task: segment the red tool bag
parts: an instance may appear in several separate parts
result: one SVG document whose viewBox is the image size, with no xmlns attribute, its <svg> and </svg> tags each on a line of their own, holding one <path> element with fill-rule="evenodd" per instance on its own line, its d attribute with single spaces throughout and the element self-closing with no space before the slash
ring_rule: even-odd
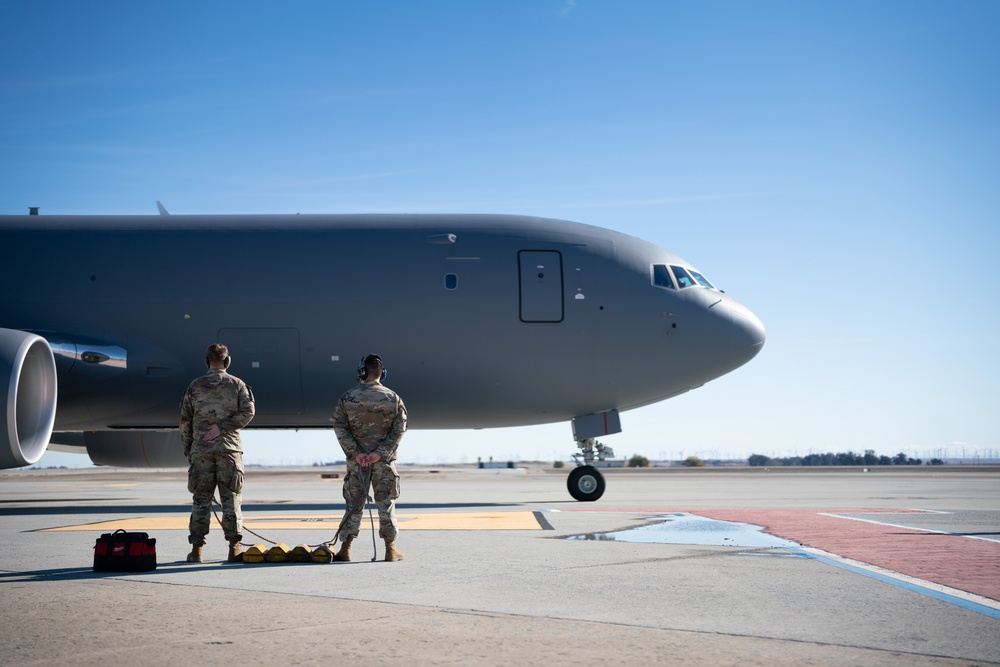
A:
<svg viewBox="0 0 1000 667">
<path fill-rule="evenodd" d="M 156 569 L 156 559 L 155 538 L 149 538 L 146 532 L 127 532 L 120 529 L 112 533 L 104 533 L 97 540 L 94 549 L 94 562 L 93 571 L 98 572 L 130 572 L 147 571 Z"/>
</svg>

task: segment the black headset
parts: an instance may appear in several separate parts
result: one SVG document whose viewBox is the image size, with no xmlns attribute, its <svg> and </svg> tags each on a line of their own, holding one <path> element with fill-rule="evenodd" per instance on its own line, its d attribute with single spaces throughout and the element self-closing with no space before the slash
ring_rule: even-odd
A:
<svg viewBox="0 0 1000 667">
<path fill-rule="evenodd" d="M 358 380 L 367 380 L 368 373 L 366 365 L 369 360 L 377 360 L 382 367 L 380 381 L 384 381 L 387 376 L 387 371 L 380 356 L 376 354 L 369 354 L 361 359 L 357 370 Z"/>
<path fill-rule="evenodd" d="M 227 355 L 227 357 L 223 360 L 224 368 L 228 370 L 230 366 L 231 362 L 231 357 Z M 205 358 L 206 367 L 211 367 L 211 362 L 209 357 Z"/>
</svg>

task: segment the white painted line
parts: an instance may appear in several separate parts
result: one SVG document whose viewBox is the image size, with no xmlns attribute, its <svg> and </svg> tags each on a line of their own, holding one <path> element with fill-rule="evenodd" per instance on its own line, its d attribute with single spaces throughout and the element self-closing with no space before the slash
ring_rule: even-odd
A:
<svg viewBox="0 0 1000 667">
<path fill-rule="evenodd" d="M 856 517 L 852 517 L 839 514 L 829 513 L 818 513 L 819 515 L 885 526 L 909 530 L 967 538 L 980 540 L 988 542 L 997 542 L 997 540 L 977 535 L 973 535 L 912 526 Z"/>
</svg>

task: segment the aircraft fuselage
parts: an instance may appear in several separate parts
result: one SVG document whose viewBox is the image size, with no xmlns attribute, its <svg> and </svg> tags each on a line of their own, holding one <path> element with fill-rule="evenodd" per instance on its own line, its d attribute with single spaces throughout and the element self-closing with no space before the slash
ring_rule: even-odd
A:
<svg viewBox="0 0 1000 667">
<path fill-rule="evenodd" d="M 180 394 L 202 372 L 204 347 L 216 340 L 230 346 L 232 372 L 252 386 L 258 406 L 253 428 L 327 427 L 335 400 L 354 382 L 357 362 L 366 353 L 379 352 L 390 371 L 385 383 L 405 397 L 412 429 L 479 428 L 549 423 L 609 410 L 635 408 L 685 392 L 742 365 L 756 354 L 765 340 L 760 320 L 729 296 L 712 288 L 655 285 L 651 277 L 654 265 L 691 267 L 673 254 L 644 241 L 606 229 L 552 219 L 491 215 L 233 215 L 225 216 L 0 216 L 0 328 L 30 332 L 46 338 L 54 353 L 60 386 L 55 431 L 176 428 Z"/>
</svg>

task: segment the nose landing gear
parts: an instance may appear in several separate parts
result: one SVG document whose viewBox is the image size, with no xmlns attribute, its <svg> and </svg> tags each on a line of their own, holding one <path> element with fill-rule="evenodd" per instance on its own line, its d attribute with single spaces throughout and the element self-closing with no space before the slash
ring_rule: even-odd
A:
<svg viewBox="0 0 1000 667">
<path fill-rule="evenodd" d="M 603 475 L 592 464 L 595 459 L 602 461 L 615 456 L 613 450 L 592 438 L 587 438 L 576 442 L 582 453 L 573 454 L 578 466 L 570 474 L 567 481 L 568 491 L 573 498 L 579 501 L 589 502 L 598 500 L 603 494 L 605 490 L 605 481 Z"/>
</svg>

